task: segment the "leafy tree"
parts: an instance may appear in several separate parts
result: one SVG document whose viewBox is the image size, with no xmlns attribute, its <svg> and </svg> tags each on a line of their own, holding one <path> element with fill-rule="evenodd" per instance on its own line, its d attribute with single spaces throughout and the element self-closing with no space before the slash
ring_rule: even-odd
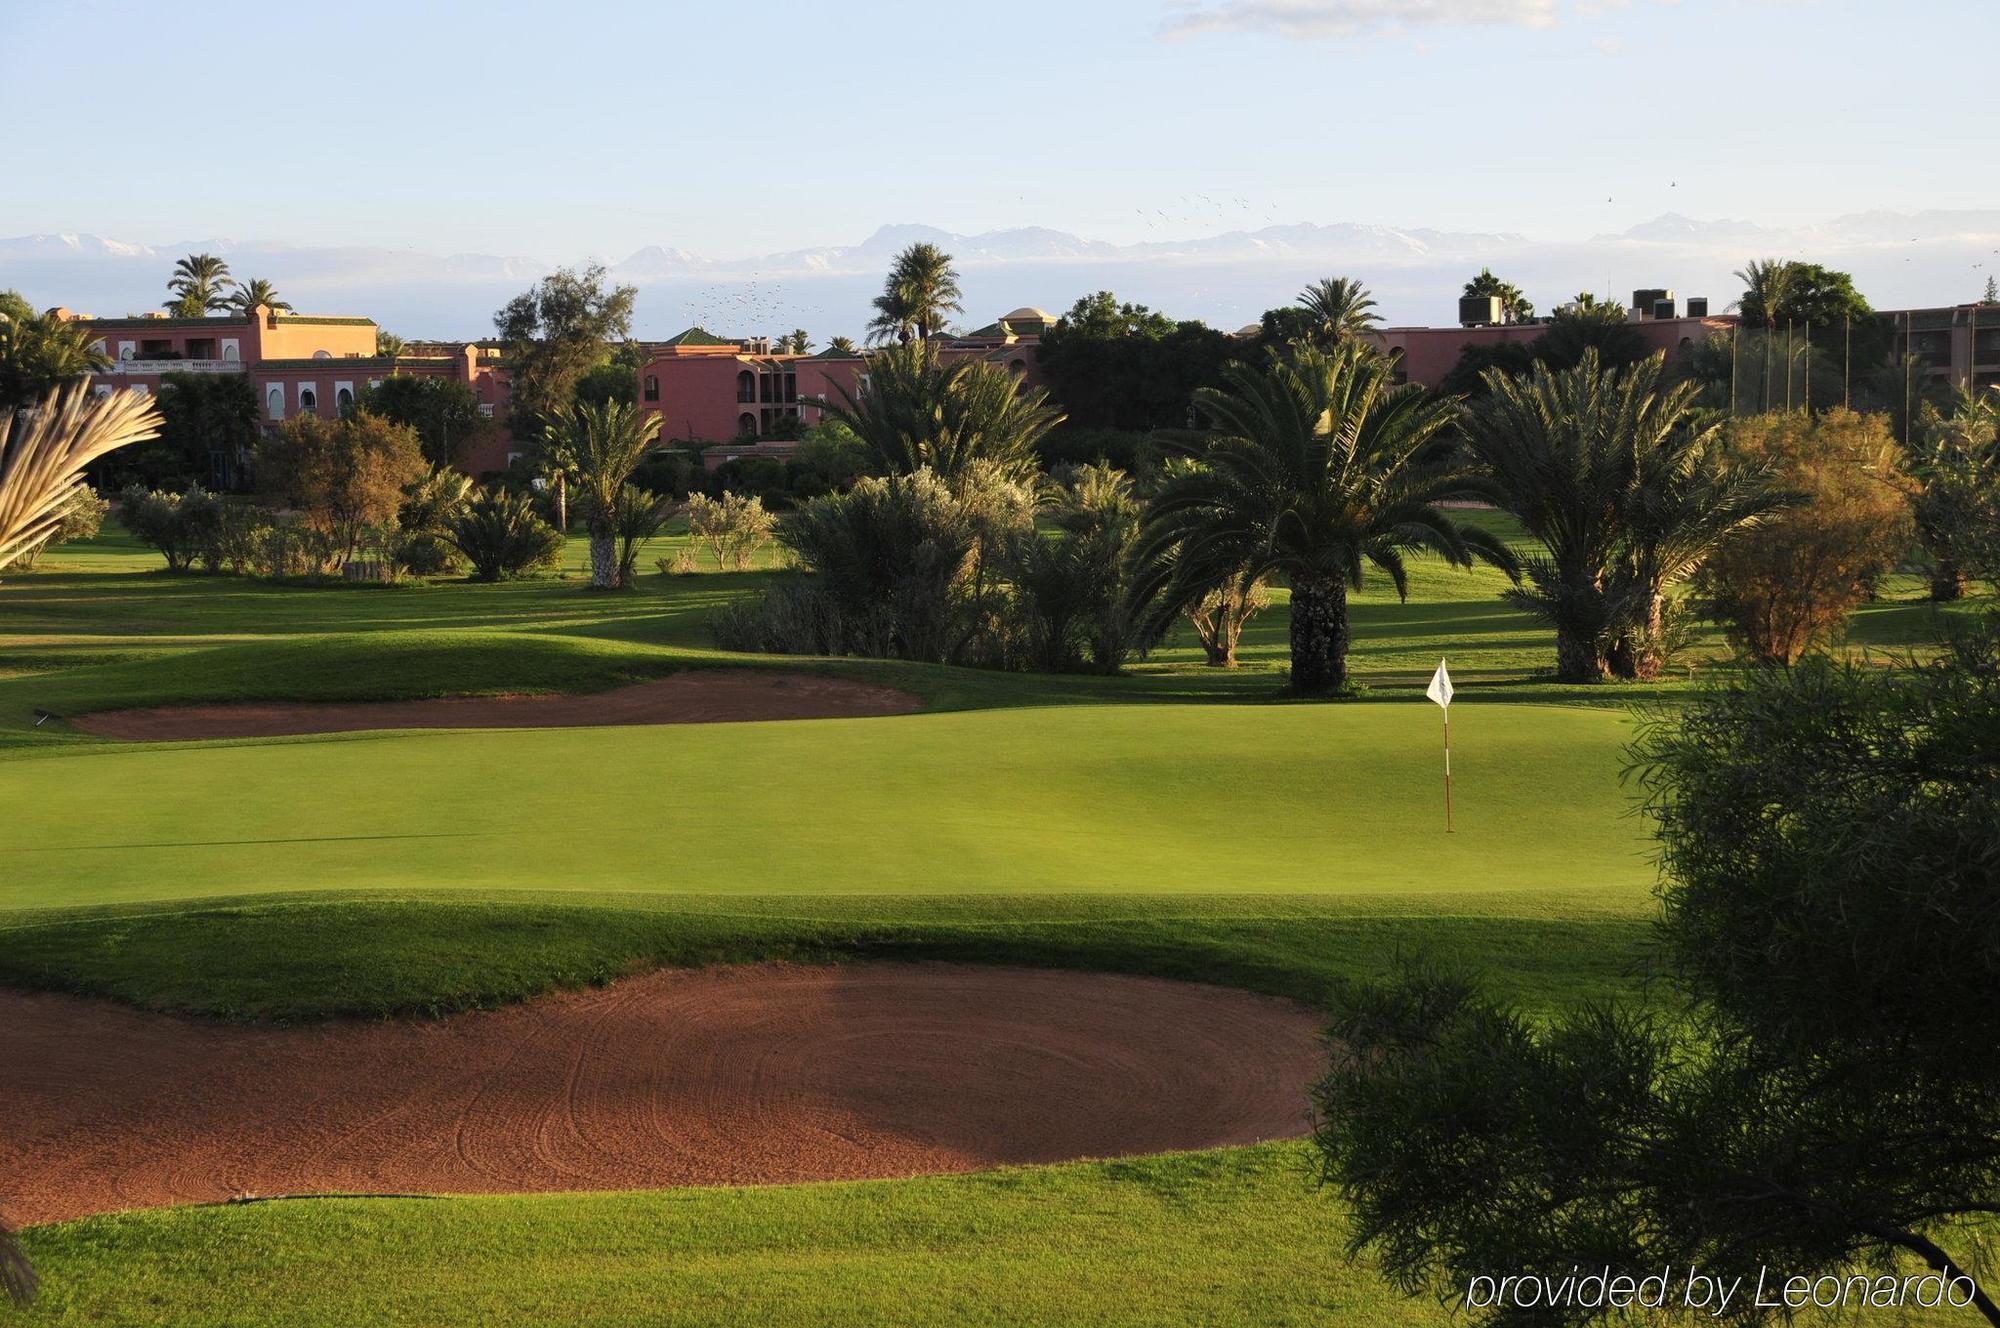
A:
<svg viewBox="0 0 2000 1328">
<path fill-rule="evenodd" d="M 1908 548 L 1914 531 L 1897 449 L 1884 417 L 1838 410 L 1816 417 L 1787 413 L 1769 414 L 1730 421 L 1727 444 L 1740 459 L 1769 468 L 1779 483 L 1803 497 L 1793 509 L 1749 531 L 1716 554 L 1703 569 L 1700 583 L 1712 616 L 1725 627 L 1732 640 L 1758 662 L 1791 665 L 1811 647 L 1841 631 L 1853 609 L 1867 598 Z"/>
<path fill-rule="evenodd" d="M 1581 365 L 1587 352 L 1594 352 L 1600 365 L 1611 370 L 1639 363 L 1650 353 L 1642 336 L 1629 322 L 1624 307 L 1616 302 L 1600 302 L 1580 294 L 1578 301 L 1557 310 L 1533 346 L 1537 361 L 1559 371 Z"/>
<path fill-rule="evenodd" d="M 1327 695 L 1345 690 L 1350 636 L 1346 594 L 1363 584 L 1364 565 L 1373 565 L 1406 595 L 1405 552 L 1432 551 L 1454 566 L 1468 567 L 1478 558 L 1511 570 L 1515 561 L 1502 544 L 1482 530 L 1453 521 L 1438 505 L 1444 499 L 1483 492 L 1483 483 L 1426 447 L 1451 423 L 1454 409 L 1414 385 L 1392 388 L 1388 362 L 1351 340 L 1328 355 L 1309 350 L 1260 370 L 1237 364 L 1225 372 L 1226 387 L 1198 392 L 1195 404 L 1213 430 L 1193 448 L 1198 465 L 1169 475 L 1149 512 L 1138 559 L 1146 568 L 1134 592 L 1160 628 L 1231 577 L 1283 575 L 1291 585 L 1291 688 L 1302 695 Z"/>
<path fill-rule="evenodd" d="M 1492 370 L 1508 376 L 1528 374 L 1538 361 L 1536 349 L 1540 341 L 1538 337 L 1534 342 L 1515 341 L 1465 344 L 1456 363 L 1440 381 L 1437 390 L 1441 395 L 1470 398 L 1483 396 L 1487 389 L 1486 375 Z"/>
<path fill-rule="evenodd" d="M 586 372 L 578 381 L 575 393 L 576 401 L 583 404 L 595 404 L 614 401 L 634 405 L 638 404 L 638 375 L 647 357 L 642 343 L 629 339 L 613 350 L 608 359 Z"/>
<path fill-rule="evenodd" d="M 357 398 L 356 409 L 413 429 L 419 439 L 425 459 L 435 467 L 460 466 L 468 443 L 487 426 L 476 392 L 467 384 L 439 376 L 394 374 L 363 390 Z"/>
<path fill-rule="evenodd" d="M 152 488 L 182 488 L 196 482 L 223 489 L 247 485 L 247 468 L 258 438 L 259 405 L 256 387 L 246 375 L 176 374 L 163 375 L 157 397 L 161 423 L 157 440 L 125 451 L 104 467 L 107 477 L 120 484 L 138 482 Z"/>
<path fill-rule="evenodd" d="M 215 546 L 223 526 L 223 510 L 219 499 L 195 483 L 180 493 L 150 490 L 136 484 L 119 495 L 119 520 L 136 539 L 162 553 L 169 573 L 184 572 Z"/>
<path fill-rule="evenodd" d="M 609 357 L 612 342 L 628 337 L 637 288 L 628 285 L 605 287 L 606 269 L 597 263 L 580 270 L 559 269 L 495 313 L 495 324 L 508 368 L 516 433 L 523 437 L 539 437 L 547 426 L 565 418 L 575 403 L 579 380 Z"/>
<path fill-rule="evenodd" d="M 58 387 L 78 381 L 110 362 L 95 348 L 84 323 L 59 318 L 53 311 L 37 314 L 16 296 L 0 307 L 0 421 L 44 397 Z"/>
<path fill-rule="evenodd" d="M 1963 595 L 1968 572 L 1996 573 L 1994 553 L 2000 552 L 2000 390 L 1990 389 L 1980 394 L 1961 387 L 1945 410 L 1926 402 L 1905 459 L 1911 483 L 1911 505 L 1917 536 L 1931 562 L 1930 593 L 1934 601 L 1955 601 Z"/>
<path fill-rule="evenodd" d="M 1667 1266 L 1747 1281 L 1730 1318 L 1748 1324 L 1791 1318 L 1748 1294 L 1763 1267 L 1806 1278 L 1859 1276 L 1867 1294 L 1918 1265 L 1997 1326 L 2000 1310 L 1960 1255 L 2000 1206 L 2000 1062 L 1983 1050 L 2000 1044 L 2000 916 L 1991 882 L 2000 851 L 2000 635 L 1991 622 L 1950 645 L 1942 659 L 1897 670 L 1814 657 L 1792 670 L 1749 669 L 1646 725 L 1633 753 L 1661 849 L 1662 1018 L 1616 1004 L 1538 1019 L 1494 1003 L 1450 975 L 1415 973 L 1395 985 L 1343 992 L 1329 1040 L 1333 1065 L 1315 1092 L 1323 1179 L 1338 1186 L 1352 1214 L 1351 1250 L 1371 1256 L 1401 1291 L 1454 1299 L 1476 1324 L 1581 1324 L 1609 1316 L 1601 1308 L 1466 1304 L 1472 1277 L 1577 1267 L 1642 1277 Z"/>
<path fill-rule="evenodd" d="M 718 497 L 692 493 L 688 501 L 689 534 L 692 538 L 707 545 L 715 560 L 717 570 L 748 570 L 757 551 L 769 543 L 776 528 L 776 518 L 765 509 L 760 497 L 736 494 L 726 490 Z"/>
<path fill-rule="evenodd" d="M 564 537 L 538 514 L 531 498 L 496 488 L 482 491 L 448 521 L 445 538 L 471 565 L 475 581 L 494 582 L 553 565 L 560 556 Z"/>
<path fill-rule="evenodd" d="M 231 308 L 229 294 L 234 285 L 228 266 L 221 258 L 208 254 L 193 254 L 177 260 L 168 285 L 170 297 L 163 307 L 175 318 L 201 318 L 210 313 L 226 312 Z"/>
<path fill-rule="evenodd" d="M 616 546 L 619 529 L 628 521 L 623 501 L 631 475 L 652 449 L 658 434 L 658 416 L 631 403 L 611 401 L 574 406 L 560 422 L 548 428 L 544 448 L 554 464 L 578 487 L 589 526 L 592 589 L 625 589 L 630 587 L 629 569 L 621 568 Z"/>
<path fill-rule="evenodd" d="M 924 468 L 950 480 L 978 460 L 993 463 L 1013 480 L 1033 475 L 1037 465 L 1036 444 L 1064 417 L 1048 406 L 1044 391 L 1023 388 L 1014 376 L 998 366 L 969 359 L 944 361 L 934 343 L 922 338 L 879 351 L 868 360 L 868 387 L 857 397 L 837 385 L 838 400 L 826 403 L 825 416 L 853 430 L 880 469 L 904 475 Z"/>
<path fill-rule="evenodd" d="M 2000 280 L 1988 275 L 1980 303 L 1986 305 L 1995 305 L 2000 304 Z"/>
<path fill-rule="evenodd" d="M 272 283 L 262 278 L 253 278 L 247 282 L 239 284 L 226 302 L 237 311 L 247 315 L 259 304 L 276 311 L 290 312 L 294 308 L 290 303 L 282 299 Z"/>
<path fill-rule="evenodd" d="M 1728 538 L 1776 510 L 1783 500 L 1757 470 L 1731 471 L 1712 431 L 1692 429 L 1688 416 L 1696 390 L 1691 384 L 1662 387 L 1663 360 L 1658 355 L 1625 370 L 1602 366 L 1594 349 L 1586 349 L 1578 366 L 1560 371 L 1538 363 L 1526 378 L 1489 370 L 1486 395 L 1461 422 L 1467 447 L 1492 478 L 1492 492 L 1544 551 L 1523 565 L 1527 584 L 1507 591 L 1508 598 L 1550 623 L 1556 634 L 1556 676 L 1563 681 L 1598 681 L 1614 669 L 1627 676 L 1647 676 L 1659 668 L 1666 591 L 1695 572 Z"/>
<path fill-rule="evenodd" d="M 910 246 L 897 256 L 886 279 L 883 293 L 872 302 L 876 312 L 868 328 L 871 342 L 925 340 L 943 331 L 950 314 L 962 312 L 962 291 L 950 256 L 934 245 L 921 242 Z"/>
<path fill-rule="evenodd" d="M 1789 324 L 1831 329 L 1849 321 L 1860 323 L 1873 318 L 1873 311 L 1854 286 L 1850 275 L 1813 263 L 1791 260 L 1754 260 L 1734 275 L 1746 285 L 1736 304 L 1744 326 L 1752 328 L 1781 328 Z"/>
<path fill-rule="evenodd" d="M 31 414 L 0 416 L 0 569 L 45 543 L 65 523 L 71 491 L 81 482 L 87 466 L 115 450 L 154 436 L 160 421 L 152 399 L 125 391 L 98 398 L 82 383 L 52 391 Z"/>
<path fill-rule="evenodd" d="M 394 525 L 407 487 L 427 474 L 420 441 L 412 428 L 363 412 L 332 421 L 315 415 L 300 415 L 284 421 L 275 432 L 261 440 L 257 450 L 258 485 L 269 497 L 295 510 L 319 543 L 321 570 L 335 573 L 353 556 L 369 529 Z"/>
<path fill-rule="evenodd" d="M 1218 383 L 1221 367 L 1240 353 L 1230 336 L 1195 321 L 1178 322 L 1145 306 L 1119 300 L 1108 290 L 1080 298 L 1038 341 L 1036 357 L 1071 425 L 1082 428 L 1136 431 L 1187 425 L 1194 390 Z"/>
<path fill-rule="evenodd" d="M 1533 320 L 1535 313 L 1534 306 L 1516 285 L 1500 280 L 1487 268 L 1483 268 L 1479 274 L 1463 286 L 1463 295 L 1468 297 L 1493 296 L 1500 298 L 1503 320 L 1508 323 L 1527 323 Z"/>
</svg>

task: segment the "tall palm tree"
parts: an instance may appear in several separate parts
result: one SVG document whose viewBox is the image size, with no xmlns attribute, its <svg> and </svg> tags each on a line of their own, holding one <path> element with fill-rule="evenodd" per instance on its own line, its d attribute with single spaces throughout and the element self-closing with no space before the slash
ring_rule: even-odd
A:
<svg viewBox="0 0 2000 1328">
<path fill-rule="evenodd" d="M 264 278 L 252 278 L 248 282 L 240 283 L 228 298 L 228 303 L 240 312 L 246 314 L 260 304 L 277 311 L 292 312 L 293 306 L 281 298 L 273 284 Z"/>
<path fill-rule="evenodd" d="M 877 342 L 923 340 L 942 332 L 950 314 L 962 312 L 962 291 L 950 256 L 929 242 L 914 243 L 897 256 L 886 279 L 883 293 L 872 301 L 877 314 L 870 324 L 870 339 Z"/>
<path fill-rule="evenodd" d="M 164 305 L 176 318 L 200 318 L 209 313 L 225 311 L 230 307 L 229 292 L 234 284 L 225 261 L 211 254 L 193 254 L 176 261 L 168 287 L 171 297 Z"/>
<path fill-rule="evenodd" d="M 1732 274 L 1745 286 L 1744 293 L 1735 303 L 1745 325 L 1751 327 L 1769 327 L 1785 316 L 1797 286 L 1798 271 L 1795 264 L 1787 260 L 1772 258 L 1750 261 L 1745 268 Z"/>
<path fill-rule="evenodd" d="M 407 348 L 406 340 L 391 332 L 378 329 L 376 353 L 378 357 L 398 357 L 404 354 Z"/>
<path fill-rule="evenodd" d="M 12 413 L 40 399 L 53 389 L 109 365 L 108 357 L 94 348 L 86 324 L 49 313 L 0 316 L 0 430 Z"/>
<path fill-rule="evenodd" d="M 1194 404 L 1214 430 L 1194 452 L 1198 463 L 1169 477 L 1148 513 L 1135 593 L 1159 628 L 1228 579 L 1283 575 L 1291 587 L 1291 688 L 1303 695 L 1327 695 L 1345 689 L 1350 638 L 1347 592 L 1361 588 L 1369 565 L 1385 575 L 1400 595 L 1407 595 L 1406 553 L 1433 552 L 1459 568 L 1481 560 L 1511 571 L 1515 561 L 1500 540 L 1477 528 L 1454 521 L 1439 506 L 1441 500 L 1482 493 L 1482 480 L 1429 446 L 1455 419 L 1455 403 L 1434 399 L 1419 386 L 1394 387 L 1389 363 L 1351 340 L 1326 353 L 1309 350 L 1260 370 L 1239 362 L 1226 368 L 1223 387 L 1198 390 Z"/>
<path fill-rule="evenodd" d="M 875 352 L 867 362 L 868 388 L 856 396 L 837 386 L 838 399 L 824 405 L 825 415 L 849 426 L 868 449 L 876 468 L 903 475 L 926 467 L 948 480 L 960 476 L 973 462 L 987 462 L 1006 479 L 1027 480 L 1038 470 L 1037 443 L 1065 417 L 1050 406 L 1041 388 L 1023 389 L 1016 377 L 997 366 L 966 358 L 945 363 L 934 343 L 921 339 Z"/>
<path fill-rule="evenodd" d="M 97 397 L 85 382 L 52 391 L 35 409 L 13 418 L 0 437 L 0 568 L 49 539 L 60 522 L 65 502 L 90 463 L 116 449 L 157 436 L 162 420 L 154 398 L 128 391 Z"/>
<path fill-rule="evenodd" d="M 1483 267 L 1479 275 L 1465 283 L 1462 294 L 1468 297 L 1493 296 L 1500 298 L 1503 320 L 1512 324 L 1523 324 L 1534 320 L 1534 304 L 1526 298 L 1520 288 L 1497 277 L 1489 267 Z"/>
<path fill-rule="evenodd" d="M 831 338 L 826 351 L 834 354 L 851 357 L 858 356 L 859 351 L 852 339 L 843 335 L 838 335 Z"/>
<path fill-rule="evenodd" d="M 1556 631 L 1558 679 L 1596 682 L 1613 670 L 1635 677 L 1656 669 L 1665 592 L 1695 571 L 1724 539 L 1782 505 L 1759 474 L 1727 467 L 1713 432 L 1690 429 L 1687 418 L 1699 389 L 1692 383 L 1662 388 L 1663 357 L 1657 354 L 1624 370 L 1604 367 L 1595 348 L 1587 348 L 1576 366 L 1558 371 L 1538 362 L 1526 377 L 1490 371 L 1483 377 L 1488 391 L 1460 424 L 1470 451 L 1490 472 L 1500 500 L 1544 550 L 1523 564 L 1528 585 L 1508 592 L 1509 598 L 1548 621 Z"/>
<path fill-rule="evenodd" d="M 627 577 L 621 577 L 616 535 L 623 519 L 621 506 L 630 476 L 656 443 L 660 424 L 656 413 L 642 410 L 634 403 L 609 400 L 579 404 L 546 431 L 544 441 L 550 460 L 567 480 L 577 485 L 588 519 L 592 589 L 627 588 Z"/>
<path fill-rule="evenodd" d="M 1380 319 L 1375 312 L 1375 302 L 1365 285 L 1350 277 L 1324 278 L 1299 294 L 1298 304 L 1310 316 L 1317 340 L 1324 348 L 1364 334 Z"/>
</svg>

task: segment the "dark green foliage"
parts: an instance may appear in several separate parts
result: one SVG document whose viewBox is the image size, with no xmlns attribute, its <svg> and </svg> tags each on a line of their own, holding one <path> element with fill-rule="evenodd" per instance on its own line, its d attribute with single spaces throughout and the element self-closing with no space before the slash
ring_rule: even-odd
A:
<svg viewBox="0 0 2000 1328">
<path fill-rule="evenodd" d="M 1536 361 L 1557 370 L 1571 368 L 1581 363 L 1587 352 L 1594 351 L 1599 364 L 1610 370 L 1642 362 L 1650 353 L 1644 340 L 1629 321 L 1622 305 L 1594 303 L 1588 306 L 1572 305 L 1559 309 L 1549 320 L 1541 337 L 1535 343 Z"/>
<path fill-rule="evenodd" d="M 2000 626 L 1991 622 L 1952 644 L 1945 658 L 1895 671 L 1812 658 L 1792 670 L 1750 669 L 1641 731 L 1634 759 L 1663 848 L 1660 937 L 1668 985 L 1685 1018 L 1672 1024 L 1616 1007 L 1577 1011 L 1542 1028 L 1450 978 L 1420 971 L 1392 987 L 1353 989 L 1338 1002 L 1332 1071 L 1316 1092 L 1323 1174 L 1354 1205 L 1354 1250 L 1371 1254 L 1403 1291 L 1457 1297 L 1473 1276 L 1604 1267 L 1641 1276 L 1668 1264 L 1754 1280 L 1761 1265 L 1792 1275 L 1875 1273 L 1916 1263 L 1949 1277 L 1978 1271 L 1947 1249 L 1978 1248 L 1977 1224 L 2000 1204 L 2000 1000 L 2000 663 Z M 1560 1324 L 1603 1317 L 1592 1310 L 1502 1309 L 1475 1312 L 1475 1322 Z M 1773 1316 L 1743 1297 L 1731 1317 L 1749 1323 Z M 1976 1308 L 1995 1324 L 2000 1313 L 1982 1294 Z"/>
<path fill-rule="evenodd" d="M 84 324 L 37 312 L 13 291 L 2 291 L 0 303 L 0 418 L 11 418 L 13 412 L 47 396 L 50 391 L 107 364 L 106 356 L 93 349 Z"/>
<path fill-rule="evenodd" d="M 998 366 L 966 359 L 943 362 L 934 344 L 920 338 L 882 350 L 869 360 L 869 389 L 857 398 L 839 387 L 840 400 L 824 407 L 827 418 L 850 429 L 868 451 L 876 472 L 907 475 L 924 468 L 950 480 L 979 462 L 997 467 L 1011 478 L 1020 479 L 1035 473 L 1038 443 L 1064 417 L 1050 407 L 1041 389 L 1023 389 L 1014 376 Z"/>
<path fill-rule="evenodd" d="M 462 461 L 466 444 L 488 424 L 480 411 L 477 395 L 470 386 L 447 378 L 433 376 L 393 375 L 362 391 L 356 403 L 358 409 L 413 429 L 420 441 L 425 459 L 433 466 L 456 466 Z"/>
<path fill-rule="evenodd" d="M 1014 542 L 1005 571 L 1015 589 L 1027 666 L 1045 672 L 1088 671 L 1116 674 L 1147 633 L 1131 597 L 1143 510 L 1125 473 L 1107 466 L 1080 466 L 1050 486 L 1046 508 L 1051 534 L 1029 530 Z"/>
<path fill-rule="evenodd" d="M 256 389 L 246 374 L 169 374 L 163 377 L 157 399 L 162 418 L 159 435 L 152 441 L 114 453 L 104 466 L 107 481 L 179 488 L 195 482 L 223 490 L 248 489 L 252 478 L 251 457 L 258 438 L 258 404 Z"/>
<path fill-rule="evenodd" d="M 1466 397 L 1482 397 L 1488 389 L 1486 375 L 1491 371 L 1515 376 L 1528 374 L 1537 362 L 1538 340 L 1466 344 L 1454 366 L 1439 383 L 1438 392 L 1443 395 Z"/>
<path fill-rule="evenodd" d="M 561 554 L 562 536 L 540 516 L 530 498 L 497 490 L 484 490 L 450 520 L 444 537 L 472 566 L 474 580 L 492 582 L 551 566 Z"/>
<path fill-rule="evenodd" d="M 872 301 L 876 312 L 869 325 L 870 341 L 907 343 L 925 340 L 944 332 L 950 315 L 962 311 L 962 291 L 950 256 L 931 243 L 919 242 L 898 253 L 885 280 L 884 291 Z"/>
<path fill-rule="evenodd" d="M 1239 342 L 1197 321 L 1176 321 L 1136 303 L 1120 304 L 1108 290 L 1079 299 L 1042 337 L 1036 349 L 1037 360 L 1072 426 L 1082 429 L 1136 431 L 1187 427 L 1194 390 L 1218 382 L 1221 368 L 1240 353 Z M 1099 457 L 1063 454 L 1059 460 L 1090 461 Z M 1130 467 L 1129 457 L 1106 457 L 1114 463 Z"/>
<path fill-rule="evenodd" d="M 1103 464 L 1137 475 L 1150 475 L 1159 468 L 1163 447 L 1151 433 L 1104 428 L 1080 428 L 1066 423 L 1047 434 L 1037 447 L 1044 470 L 1054 471 L 1064 466 Z"/>
<path fill-rule="evenodd" d="M 611 343 L 628 336 L 637 289 L 628 285 L 606 287 L 606 268 L 594 263 L 580 270 L 560 269 L 505 305 L 495 316 L 496 333 L 505 344 L 516 433 L 522 437 L 539 437 L 545 425 L 563 418 L 577 402 L 579 381 L 608 358 Z"/>
</svg>

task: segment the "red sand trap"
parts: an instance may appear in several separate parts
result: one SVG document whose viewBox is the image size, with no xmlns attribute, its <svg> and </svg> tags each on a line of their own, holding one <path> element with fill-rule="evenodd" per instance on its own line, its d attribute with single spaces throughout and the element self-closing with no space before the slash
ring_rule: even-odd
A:
<svg viewBox="0 0 2000 1328">
<path fill-rule="evenodd" d="M 656 972 L 601 989 L 428 1023 L 228 1027 L 47 994 L 0 993 L 0 1183 L 12 1218 L 36 1223 L 119 1209 L 273 1194 L 561 1191 L 885 1177 L 1244 1143 L 1305 1132 L 1308 1084 L 1321 1068 L 1318 1015 L 1290 1002 L 1217 988 L 1124 976 L 932 964 L 859 964 L 823 967 L 761 966 Z"/>
<path fill-rule="evenodd" d="M 256 703 L 156 707 L 102 712 L 73 717 L 74 726 L 91 734 L 126 740 L 183 740 L 272 736 L 387 729 L 575 727 L 854 717 L 912 713 L 922 706 L 918 697 L 896 689 L 817 675 L 743 670 L 693 670 L 607 692 L 579 695 L 448 698 L 382 702 Z"/>
</svg>

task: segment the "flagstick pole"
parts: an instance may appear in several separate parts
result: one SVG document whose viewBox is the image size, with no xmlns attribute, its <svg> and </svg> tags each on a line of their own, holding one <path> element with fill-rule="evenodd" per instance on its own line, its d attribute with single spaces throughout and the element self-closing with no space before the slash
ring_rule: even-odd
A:
<svg viewBox="0 0 2000 1328">
<path fill-rule="evenodd" d="M 1452 785 L 1450 764 L 1449 724 L 1448 707 L 1444 710 L 1444 789 L 1447 833 L 1453 833 L 1452 816 Z"/>
</svg>

